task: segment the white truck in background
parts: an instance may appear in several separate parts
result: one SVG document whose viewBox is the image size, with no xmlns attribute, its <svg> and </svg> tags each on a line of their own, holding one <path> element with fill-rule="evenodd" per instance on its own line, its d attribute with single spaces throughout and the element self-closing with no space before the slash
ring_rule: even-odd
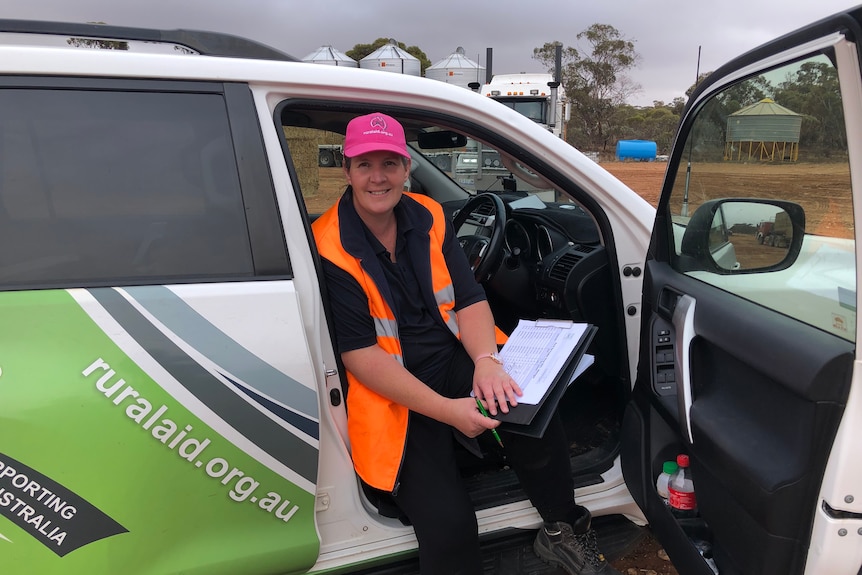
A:
<svg viewBox="0 0 862 575">
<path fill-rule="evenodd" d="M 565 140 L 565 125 L 569 118 L 569 111 L 561 83 L 550 73 L 494 74 L 479 90 L 482 95 L 491 98 L 539 124 L 559 138 Z M 467 151 L 458 154 L 455 164 L 456 178 L 465 188 L 480 191 L 494 190 L 525 191 L 533 193 L 541 193 L 534 184 L 516 183 L 508 166 L 504 165 L 497 151 L 474 142 L 468 142 Z M 555 201 L 555 195 L 551 192 L 544 200 Z"/>
<path fill-rule="evenodd" d="M 537 123 L 561 139 L 566 140 L 566 124 L 570 118 L 570 111 L 561 82 L 561 62 L 562 46 L 557 45 L 554 72 L 536 73 L 492 74 L 492 49 L 488 49 L 486 82 L 482 85 L 475 83 L 469 86 L 482 95 L 495 100 Z M 457 181 L 467 189 L 481 191 L 501 189 L 511 191 L 527 191 L 533 193 L 542 193 L 534 184 L 517 183 L 513 175 L 513 167 L 504 165 L 498 152 L 476 142 L 468 142 L 467 151 L 457 154 L 454 169 Z M 553 202 L 557 197 L 553 192 L 542 198 Z"/>
<path fill-rule="evenodd" d="M 547 73 L 519 73 L 515 74 L 495 74 L 490 81 L 481 87 L 481 94 L 492 98 L 540 124 L 558 137 L 565 139 L 565 126 L 570 117 L 570 111 L 565 98 L 565 94 L 561 84 L 554 80 L 554 75 Z"/>
</svg>

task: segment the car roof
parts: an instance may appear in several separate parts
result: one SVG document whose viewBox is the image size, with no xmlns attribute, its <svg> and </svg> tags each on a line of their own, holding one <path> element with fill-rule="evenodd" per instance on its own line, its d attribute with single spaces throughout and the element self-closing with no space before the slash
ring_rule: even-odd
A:
<svg viewBox="0 0 862 575">
<path fill-rule="evenodd" d="M 241 37 L 228 34 L 198 30 L 178 29 L 166 30 L 119 26 L 91 23 L 73 23 L 49 21 L 0 19 L 0 33 L 26 35 L 32 36 L 34 45 L 39 43 L 38 37 L 62 37 L 108 41 L 132 41 L 176 45 L 184 47 L 202 55 L 275 60 L 296 61 L 297 59 L 267 45 Z M 0 35 L 0 44 L 4 43 Z"/>
</svg>

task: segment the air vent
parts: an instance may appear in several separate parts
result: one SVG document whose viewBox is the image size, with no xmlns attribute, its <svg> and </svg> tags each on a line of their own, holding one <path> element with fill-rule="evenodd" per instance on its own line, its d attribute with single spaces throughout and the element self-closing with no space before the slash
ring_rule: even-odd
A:
<svg viewBox="0 0 862 575">
<path fill-rule="evenodd" d="M 481 204 L 474 210 L 473 209 L 472 215 L 477 216 L 486 216 L 490 215 L 494 213 L 496 209 L 494 204 L 486 201 Z"/>
<path fill-rule="evenodd" d="M 578 244 L 574 246 L 575 250 L 581 253 L 588 254 L 592 253 L 597 248 L 594 246 L 585 245 L 581 244 Z"/>
<path fill-rule="evenodd" d="M 492 222 L 496 212 L 495 206 L 491 203 L 486 202 L 479 205 L 468 214 L 467 221 L 479 226 L 487 226 Z"/>
<path fill-rule="evenodd" d="M 568 252 L 563 255 L 554 263 L 549 272 L 549 279 L 564 283 L 574 266 L 584 257 L 574 252 Z"/>
</svg>

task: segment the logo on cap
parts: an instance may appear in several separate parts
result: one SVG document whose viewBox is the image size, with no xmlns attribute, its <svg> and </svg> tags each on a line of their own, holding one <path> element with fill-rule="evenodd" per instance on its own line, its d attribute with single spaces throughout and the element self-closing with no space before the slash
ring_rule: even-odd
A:
<svg viewBox="0 0 862 575">
<path fill-rule="evenodd" d="M 382 113 L 378 112 L 355 118 L 348 123 L 343 151 L 347 158 L 374 151 L 390 151 L 407 158 L 411 157 L 406 144 L 403 126 L 395 119 Z"/>
</svg>

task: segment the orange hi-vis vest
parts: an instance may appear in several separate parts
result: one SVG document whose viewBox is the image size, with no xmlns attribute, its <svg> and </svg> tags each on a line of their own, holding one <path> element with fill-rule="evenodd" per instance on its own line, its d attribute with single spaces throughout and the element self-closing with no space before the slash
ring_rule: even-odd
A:
<svg viewBox="0 0 862 575">
<path fill-rule="evenodd" d="M 348 429 L 354 466 L 360 477 L 369 485 L 390 492 L 394 490 L 403 457 L 409 413 L 407 408 L 373 391 L 348 371 L 349 392 L 347 396 Z M 342 237 L 343 226 L 340 226 L 340 204 L 351 200 L 343 198 L 316 220 L 312 227 L 320 255 L 348 273 L 359 283 L 367 296 L 369 311 L 374 323 L 378 345 L 403 365 L 402 349 L 398 334 L 397 319 L 385 299 L 378 284 L 383 278 L 374 279 L 358 254 L 349 252 Z M 428 222 L 420 231 L 427 234 L 433 292 L 441 318 L 457 338 L 460 334 L 455 311 L 454 289 L 442 249 L 446 231 L 446 219 L 442 208 L 436 201 L 421 195 L 405 192 L 402 201 L 405 208 Z"/>
</svg>

